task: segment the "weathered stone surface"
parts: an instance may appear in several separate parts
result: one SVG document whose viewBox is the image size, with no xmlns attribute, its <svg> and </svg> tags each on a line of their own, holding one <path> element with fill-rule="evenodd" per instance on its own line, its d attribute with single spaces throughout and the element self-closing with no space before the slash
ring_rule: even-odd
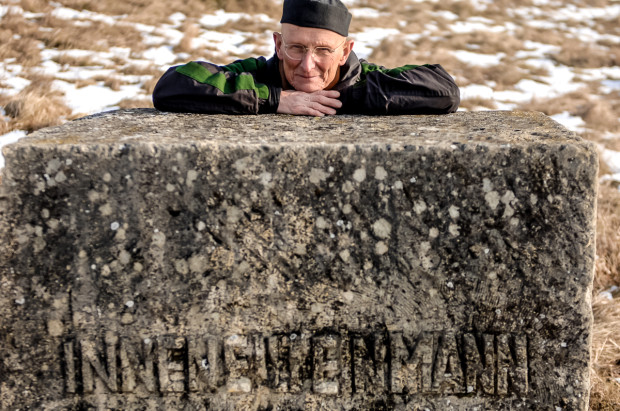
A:
<svg viewBox="0 0 620 411">
<path fill-rule="evenodd" d="M 102 114 L 41 131 L 5 149 L 6 163 L 2 188 L 2 254 L 0 272 L 0 408 L 6 409 L 231 409 L 586 410 L 591 316 L 589 300 L 593 266 L 597 157 L 594 148 L 541 114 L 501 112 L 461 113 L 445 116 L 360 117 L 216 116 L 165 114 L 146 109 Z"/>
</svg>

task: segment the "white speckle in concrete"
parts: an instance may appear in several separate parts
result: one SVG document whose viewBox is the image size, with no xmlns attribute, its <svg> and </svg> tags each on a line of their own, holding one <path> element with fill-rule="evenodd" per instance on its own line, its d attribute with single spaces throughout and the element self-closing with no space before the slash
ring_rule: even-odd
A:
<svg viewBox="0 0 620 411">
<path fill-rule="evenodd" d="M 495 210 L 496 209 L 498 205 L 500 200 L 499 193 L 496 191 L 489 191 L 485 196 L 485 201 L 486 199 L 487 203 L 491 209 Z"/>
<path fill-rule="evenodd" d="M 409 181 L 412 183 L 414 183 L 418 180 L 417 179 L 416 177 L 412 177 Z"/>
<path fill-rule="evenodd" d="M 237 207 L 233 206 L 230 206 L 226 211 L 226 215 L 227 223 L 231 224 L 235 224 L 240 220 L 243 215 L 243 211 Z"/>
<path fill-rule="evenodd" d="M 502 197 L 501 199 L 502 203 L 506 204 L 507 205 L 512 202 L 516 198 L 514 194 L 511 190 L 508 190 Z"/>
<path fill-rule="evenodd" d="M 487 193 L 492 191 L 493 189 L 493 185 L 489 178 L 484 178 L 483 181 L 483 191 Z"/>
<path fill-rule="evenodd" d="M 112 206 L 108 203 L 106 203 L 99 208 L 99 212 L 100 212 L 102 216 L 108 216 L 112 214 L 113 210 Z"/>
<path fill-rule="evenodd" d="M 154 246 L 163 248 L 166 242 L 166 237 L 163 233 L 159 232 L 155 232 L 152 237 L 152 243 Z"/>
<path fill-rule="evenodd" d="M 429 237 L 432 238 L 437 238 L 439 235 L 439 231 L 438 229 L 433 227 L 429 231 Z"/>
<path fill-rule="evenodd" d="M 125 303 L 125 304 L 128 308 L 132 308 L 134 305 L 134 301 L 130 300 Z"/>
<path fill-rule="evenodd" d="M 375 169 L 375 179 L 380 180 L 384 180 L 387 176 L 387 171 L 381 166 L 377 166 Z"/>
<path fill-rule="evenodd" d="M 459 208 L 453 205 L 449 208 L 448 212 L 452 219 L 456 219 L 458 218 L 460 214 L 459 212 Z"/>
<path fill-rule="evenodd" d="M 419 215 L 423 213 L 423 212 L 427 210 L 427 206 L 423 200 L 418 200 L 420 201 L 415 201 L 414 205 L 414 209 L 415 213 Z"/>
<path fill-rule="evenodd" d="M 196 226 L 196 227 L 198 231 L 202 231 L 206 228 L 206 224 L 204 222 L 200 221 L 199 221 Z"/>
<path fill-rule="evenodd" d="M 326 180 L 329 175 L 330 174 L 321 169 L 316 168 L 312 168 L 310 172 L 309 179 L 310 182 L 317 185 Z"/>
<path fill-rule="evenodd" d="M 358 182 L 360 183 L 364 181 L 366 178 L 366 172 L 365 168 L 358 168 L 353 174 L 353 179 Z"/>
<path fill-rule="evenodd" d="M 377 255 L 381 255 L 385 254 L 388 250 L 389 249 L 387 245 L 382 241 L 379 242 L 375 244 L 375 252 Z"/>
<path fill-rule="evenodd" d="M 14 300 L 16 304 L 20 305 L 24 305 L 25 303 L 25 299 L 24 297 L 20 297 L 20 298 Z"/>
<path fill-rule="evenodd" d="M 57 183 L 61 183 L 67 180 L 67 178 L 63 171 L 59 171 L 55 176 L 54 179 Z"/>
<path fill-rule="evenodd" d="M 91 202 L 95 202 L 99 200 L 100 199 L 100 195 L 97 191 L 93 190 L 90 190 L 87 195 L 88 195 L 88 198 Z"/>
<path fill-rule="evenodd" d="M 190 187 L 193 186 L 193 185 L 195 181 L 198 177 L 198 172 L 195 170 L 188 170 L 186 178 L 186 185 Z"/>
<path fill-rule="evenodd" d="M 450 224 L 449 227 L 449 231 L 451 235 L 455 236 L 459 236 L 460 234 L 460 227 L 456 224 Z"/>
<path fill-rule="evenodd" d="M 175 260 L 174 265 L 176 271 L 180 274 L 185 275 L 189 273 L 189 267 L 187 261 L 184 259 L 177 259 L 179 260 Z"/>
<path fill-rule="evenodd" d="M 119 229 L 120 228 L 120 224 L 119 223 L 115 221 L 116 222 L 112 222 L 110 227 L 112 231 L 115 231 Z"/>
<path fill-rule="evenodd" d="M 447 287 L 451 289 L 455 288 L 454 287 L 453 283 L 450 281 L 448 282 L 447 283 Z"/>
<path fill-rule="evenodd" d="M 372 225 L 372 227 L 373 233 L 378 237 L 384 239 L 389 237 L 390 235 L 392 226 L 391 225 L 388 221 L 382 218 L 378 220 Z"/>
<path fill-rule="evenodd" d="M 394 182 L 393 189 L 400 190 L 402 190 L 404 186 L 403 185 L 402 181 L 398 180 Z"/>
<path fill-rule="evenodd" d="M 131 255 L 128 251 L 124 250 L 121 250 L 119 254 L 119 258 L 118 258 L 121 265 L 128 265 L 131 260 Z"/>
<path fill-rule="evenodd" d="M 60 167 L 62 163 L 57 159 L 55 158 L 51 160 L 50 160 L 47 165 L 46 168 L 46 173 L 49 174 L 55 173 Z"/>
<path fill-rule="evenodd" d="M 352 183 L 353 182 L 347 181 L 343 184 L 342 191 L 347 194 L 348 194 L 354 191 L 354 187 Z"/>
<path fill-rule="evenodd" d="M 272 174 L 268 172 L 264 172 L 260 174 L 260 181 L 262 184 L 267 186 L 270 185 L 270 184 L 272 180 Z"/>
</svg>

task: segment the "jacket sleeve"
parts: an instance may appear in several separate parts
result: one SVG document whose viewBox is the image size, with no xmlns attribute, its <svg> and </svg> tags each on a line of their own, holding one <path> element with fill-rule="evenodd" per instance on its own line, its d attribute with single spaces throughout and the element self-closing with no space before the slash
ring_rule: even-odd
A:
<svg viewBox="0 0 620 411">
<path fill-rule="evenodd" d="M 184 65 L 171 67 L 165 72 L 156 85 L 153 92 L 153 102 L 156 109 L 164 111 L 218 114 L 252 114 L 276 112 L 279 102 L 281 88 L 256 82 L 257 74 L 266 66 L 266 60 L 262 57 L 236 61 L 228 66 L 219 66 L 204 62 L 191 62 Z"/>
<path fill-rule="evenodd" d="M 393 69 L 388 69 L 362 61 L 362 72 L 360 81 L 340 92 L 343 105 L 341 112 L 383 115 L 390 114 L 442 114 L 455 112 L 460 102 L 460 93 L 458 87 L 450 75 L 439 65 L 409 65 Z"/>
</svg>

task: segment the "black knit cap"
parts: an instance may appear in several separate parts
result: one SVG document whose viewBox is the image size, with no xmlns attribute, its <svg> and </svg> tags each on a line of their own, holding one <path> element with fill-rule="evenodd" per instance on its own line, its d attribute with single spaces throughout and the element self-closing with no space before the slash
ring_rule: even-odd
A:
<svg viewBox="0 0 620 411">
<path fill-rule="evenodd" d="M 348 36 L 348 30 L 352 15 L 348 11 L 345 5 L 339 0 L 284 0 L 281 23 L 287 23 L 303 27 L 319 28 L 329 30 L 337 33 L 345 37 Z"/>
</svg>

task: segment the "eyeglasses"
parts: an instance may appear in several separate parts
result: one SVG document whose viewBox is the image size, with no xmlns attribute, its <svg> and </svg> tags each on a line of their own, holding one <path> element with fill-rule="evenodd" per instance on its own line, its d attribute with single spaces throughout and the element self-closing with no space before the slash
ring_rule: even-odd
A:
<svg viewBox="0 0 620 411">
<path fill-rule="evenodd" d="M 282 40 L 284 51 L 287 57 L 292 60 L 299 61 L 303 59 L 307 52 L 311 52 L 311 55 L 314 60 L 323 62 L 332 60 L 337 49 L 341 47 L 346 41 L 346 37 L 340 44 L 333 49 L 325 46 L 310 48 L 300 44 L 287 44 Z"/>
</svg>

